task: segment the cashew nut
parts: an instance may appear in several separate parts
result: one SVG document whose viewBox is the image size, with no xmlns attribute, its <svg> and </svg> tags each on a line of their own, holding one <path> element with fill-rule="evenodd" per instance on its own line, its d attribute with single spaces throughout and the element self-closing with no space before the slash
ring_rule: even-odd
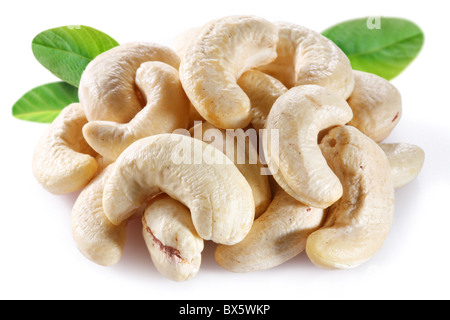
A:
<svg viewBox="0 0 450 320">
<path fill-rule="evenodd" d="M 379 145 L 385 153 L 389 161 L 394 182 L 394 187 L 399 188 L 404 186 L 413 181 L 419 174 L 423 166 L 425 158 L 425 153 L 420 147 L 405 143 L 383 143 Z"/>
<path fill-rule="evenodd" d="M 341 197 L 343 190 L 338 178 L 329 167 L 317 143 L 319 132 L 334 126 L 343 125 L 352 119 L 352 112 L 346 101 L 333 92 L 323 87 L 312 85 L 305 85 L 292 88 L 276 100 L 266 122 L 266 130 L 263 135 L 264 142 L 263 147 L 268 166 L 278 184 L 290 195 L 299 201 L 313 207 L 322 208 L 327 208 Z M 267 138 L 270 130 L 279 130 L 279 154 L 272 154 L 271 139 Z"/>
<path fill-rule="evenodd" d="M 242 74 L 237 83 L 247 95 L 249 97 L 251 105 L 251 125 L 257 130 L 264 129 L 266 120 L 275 101 L 288 90 L 280 81 L 262 72 L 255 70 L 249 70 Z"/>
<path fill-rule="evenodd" d="M 63 109 L 59 115 L 47 129 L 36 145 L 33 156 L 32 166 L 34 175 L 40 184 L 48 191 L 54 194 L 66 194 L 77 191 L 86 186 L 95 175 L 97 171 L 98 165 L 95 159 L 95 153 L 83 138 L 82 129 L 87 120 L 84 114 L 83 108 L 80 104 L 76 103 L 70 105 Z"/>
<path fill-rule="evenodd" d="M 267 208 L 272 200 L 272 196 L 268 176 L 261 174 L 261 165 L 259 161 L 257 151 L 251 141 L 251 137 L 247 138 L 246 134 L 242 130 L 238 130 L 231 132 L 227 130 L 217 128 L 208 122 L 204 122 L 191 128 L 190 132 L 192 136 L 212 145 L 217 148 L 229 157 L 250 185 L 255 203 L 255 218 L 259 217 Z M 202 134 L 198 138 L 197 135 Z M 232 149 L 232 154 L 229 153 Z M 236 136 L 237 141 L 234 140 Z"/>
<path fill-rule="evenodd" d="M 158 271 L 166 277 L 175 281 L 184 281 L 194 277 L 198 273 L 201 263 L 201 252 L 203 251 L 204 241 L 198 235 L 193 225 L 189 210 L 179 202 L 164 194 L 154 198 L 146 209 L 142 219 L 143 225 L 143 235 L 153 262 Z"/>
<path fill-rule="evenodd" d="M 359 71 L 354 71 L 355 85 L 354 91 L 348 100 L 348 102 L 353 111 L 354 117 L 349 123 L 374 140 L 374 141 L 379 142 L 387 138 L 398 123 L 402 115 L 402 100 L 399 91 L 388 81 L 376 75 Z"/>
<path fill-rule="evenodd" d="M 291 259 L 300 253 L 305 249 L 307 237 L 321 226 L 324 216 L 324 210 L 310 207 L 299 202 L 279 188 L 276 193 L 274 198 L 266 212 L 257 219 L 255 221 L 248 235 L 240 243 L 230 246 L 218 245 L 215 252 L 215 258 L 219 265 L 232 272 L 250 272 L 269 269 L 277 266 Z"/>
<path fill-rule="evenodd" d="M 144 201 L 147 197 L 162 191 L 182 203 L 190 209 L 194 225 L 198 233 L 203 239 L 225 244 L 234 244 L 243 239 L 250 229 L 254 218 L 255 208 L 252 191 L 247 181 L 227 156 L 214 147 L 196 139 L 178 134 L 161 134 L 144 138 L 135 142 L 120 155 L 104 189 L 103 206 L 106 215 L 112 223 L 118 225 L 130 216 Z M 193 153 L 205 157 L 208 162 L 196 165 L 189 159 Z"/>
<path fill-rule="evenodd" d="M 353 91 L 354 85 L 354 80 L 350 61 L 340 48 L 336 46 L 333 42 L 316 32 L 295 24 L 284 22 L 273 23 L 278 27 L 279 33 L 279 40 L 277 46 L 277 58 L 269 64 L 258 68 L 260 70 L 278 79 L 288 88 L 301 85 L 319 85 L 327 88 L 333 91 L 346 100 Z"/>
<path fill-rule="evenodd" d="M 136 85 L 142 92 L 147 104 L 129 123 L 124 124 L 108 121 L 91 121 L 84 126 L 83 131 L 84 136 L 93 149 L 105 157 L 109 159 L 115 160 L 122 152 L 126 148 L 135 141 L 147 136 L 163 133 L 170 133 L 179 128 L 186 128 L 188 123 L 189 109 L 190 104 L 181 86 L 178 74 L 178 70 L 167 64 L 156 61 L 142 63 L 136 73 Z"/>
<path fill-rule="evenodd" d="M 158 61 L 166 63 L 177 69 L 179 66 L 179 58 L 173 50 L 167 47 L 155 43 L 133 42 L 118 46 L 99 55 L 89 63 L 82 75 L 79 87 L 79 100 L 84 107 L 88 121 L 98 120 L 112 121 L 122 123 L 127 123 L 140 111 L 145 104 L 144 99 L 136 86 L 135 80 L 136 76 L 136 71 L 142 63 L 150 61 Z"/>
<path fill-rule="evenodd" d="M 276 58 L 276 45 L 278 38 L 278 32 L 274 25 L 262 18 L 250 16 L 231 16 L 213 21 L 204 26 L 186 50 L 180 66 L 180 80 L 191 102 L 203 118 L 217 127 L 225 129 L 243 128 L 249 124 L 251 119 L 249 99 L 236 82 L 242 73 L 252 68 L 267 64 Z"/>
<path fill-rule="evenodd" d="M 81 253 L 90 260 L 100 265 L 106 266 L 110 266 L 118 263 L 122 255 L 125 244 L 126 236 L 126 222 L 117 226 L 112 224 L 104 214 L 102 202 L 104 186 L 108 176 L 112 170 L 113 164 L 111 164 L 102 171 L 96 178 L 92 180 L 80 194 L 77 199 L 72 210 L 71 216 L 72 230 L 74 241 Z"/>
<path fill-rule="evenodd" d="M 357 267 L 372 257 L 382 246 L 391 228 L 394 211 L 394 188 L 389 161 L 381 148 L 371 139 L 352 126 L 334 128 L 325 136 L 320 144 L 321 149 L 329 164 L 339 177 L 344 188 L 343 197 L 329 209 L 324 227 L 310 235 L 307 240 L 306 251 L 311 261 L 319 267 L 335 269 L 347 269 Z"/>
</svg>

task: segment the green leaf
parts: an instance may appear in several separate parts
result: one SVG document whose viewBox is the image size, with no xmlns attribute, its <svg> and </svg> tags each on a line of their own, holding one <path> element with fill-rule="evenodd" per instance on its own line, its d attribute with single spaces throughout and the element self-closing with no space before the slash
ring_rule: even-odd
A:
<svg viewBox="0 0 450 320">
<path fill-rule="evenodd" d="M 92 60 L 98 55 L 114 47 L 119 46 L 117 42 L 109 36 L 102 32 L 93 28 L 85 26 L 67 26 L 63 27 L 55 28 L 43 32 L 37 35 L 32 42 L 32 49 L 35 56 L 39 62 L 51 72 L 62 80 L 69 83 L 74 86 L 78 87 L 81 76 L 87 65 Z"/>
<path fill-rule="evenodd" d="M 35 122 L 46 123 L 51 123 L 58 115 L 62 109 L 72 103 L 78 102 L 78 90 L 73 86 L 64 82 L 54 82 L 37 87 L 31 90 L 24 95 L 13 105 L 12 112 L 13 116 L 19 119 Z"/>
<path fill-rule="evenodd" d="M 399 18 L 376 17 L 378 18 L 365 18 L 347 21 L 336 25 L 324 31 L 323 35 L 333 41 L 348 57 L 352 65 L 353 69 L 376 74 L 388 80 L 392 79 L 399 75 L 417 56 L 421 50 L 424 42 L 424 35 L 421 29 L 411 21 Z"/>
</svg>

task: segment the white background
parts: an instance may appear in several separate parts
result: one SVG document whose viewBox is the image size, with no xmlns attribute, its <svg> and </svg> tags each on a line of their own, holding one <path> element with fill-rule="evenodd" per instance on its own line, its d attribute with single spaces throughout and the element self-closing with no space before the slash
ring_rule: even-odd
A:
<svg viewBox="0 0 450 320">
<path fill-rule="evenodd" d="M 450 252 L 449 248 L 450 220 L 450 130 L 449 126 L 450 108 L 450 50 L 449 39 L 450 19 L 444 6 L 447 1 L 298 1 L 243 1 L 110 1 L 2 1 L 0 5 L 1 108 L 0 206 L 0 298 L 5 299 L 446 299 L 450 298 Z M 201 269 L 194 279 L 181 283 L 172 282 L 163 277 L 155 270 L 141 236 L 140 220 L 129 222 L 127 242 L 122 260 L 114 267 L 100 267 L 89 261 L 78 252 L 71 235 L 70 214 L 76 195 L 56 196 L 45 192 L 32 176 L 31 163 L 33 148 L 47 125 L 21 121 L 11 117 L 11 107 L 27 90 L 56 79 L 34 59 L 31 49 L 31 41 L 38 32 L 58 26 L 83 24 L 102 30 L 121 43 L 139 40 L 169 45 L 175 36 L 189 28 L 229 14 L 253 14 L 274 21 L 285 20 L 319 31 L 344 20 L 368 16 L 390 16 L 403 17 L 416 22 L 424 31 L 426 38 L 424 49 L 412 65 L 393 82 L 402 93 L 404 113 L 399 125 L 387 141 L 412 143 L 420 146 L 426 151 L 426 161 L 420 176 L 411 184 L 396 191 L 396 215 L 392 230 L 383 248 L 365 265 L 351 271 L 324 271 L 313 266 L 304 253 L 275 269 L 248 274 L 235 274 L 224 270 L 213 260 L 214 244 L 207 243 Z"/>
</svg>

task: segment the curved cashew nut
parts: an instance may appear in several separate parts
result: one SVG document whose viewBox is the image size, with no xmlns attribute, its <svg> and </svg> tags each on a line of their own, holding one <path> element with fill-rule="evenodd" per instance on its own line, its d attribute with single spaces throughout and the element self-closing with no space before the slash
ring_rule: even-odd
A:
<svg viewBox="0 0 450 320">
<path fill-rule="evenodd" d="M 92 180 L 80 194 L 75 203 L 71 214 L 72 232 L 75 243 L 82 254 L 90 260 L 102 266 L 110 266 L 118 263 L 122 255 L 125 244 L 126 236 L 126 221 L 118 226 L 112 224 L 104 214 L 102 201 L 104 186 L 108 176 L 112 170 L 113 164 L 111 164 L 102 171 L 96 178 Z"/>
<path fill-rule="evenodd" d="M 292 88 L 278 99 L 273 106 L 266 123 L 266 130 L 263 135 L 264 142 L 263 147 L 268 166 L 278 184 L 290 195 L 299 201 L 311 206 L 319 208 L 327 208 L 341 197 L 343 190 L 338 178 L 328 166 L 317 143 L 319 132 L 334 126 L 343 125 L 352 119 L 352 112 L 345 100 L 326 88 L 314 85 L 306 85 Z M 279 154 L 272 154 L 272 139 L 267 138 L 271 130 L 279 130 Z"/>
<path fill-rule="evenodd" d="M 372 257 L 382 246 L 391 228 L 394 211 L 394 187 L 389 162 L 381 148 L 372 140 L 352 126 L 333 128 L 323 139 L 320 146 L 332 169 L 338 174 L 344 189 L 344 196 L 329 209 L 324 227 L 310 235 L 307 240 L 306 251 L 311 261 L 319 267 L 328 268 L 347 269 L 357 267 Z"/>
<path fill-rule="evenodd" d="M 77 103 L 65 107 L 45 132 L 36 145 L 33 156 L 32 166 L 34 175 L 40 184 L 48 191 L 54 194 L 66 194 L 77 191 L 86 186 L 95 175 L 98 167 L 94 152 L 83 138 L 82 132 L 82 128 L 87 122 L 82 106 Z"/>
<path fill-rule="evenodd" d="M 413 181 L 419 174 L 423 166 L 425 158 L 425 153 L 420 147 L 405 143 L 383 143 L 378 145 L 383 149 L 389 161 L 394 182 L 394 187 L 399 188 L 404 186 Z"/>
<path fill-rule="evenodd" d="M 279 40 L 277 46 L 277 56 L 276 60 L 269 64 L 258 69 L 274 77 L 283 82 L 286 87 L 290 88 L 301 85 L 317 85 L 325 87 L 333 91 L 346 100 L 353 91 L 354 85 L 354 81 L 351 64 L 349 60 L 342 50 L 331 41 L 320 34 L 301 26 L 285 22 L 278 22 L 274 24 L 278 27 L 279 33 Z"/>
<path fill-rule="evenodd" d="M 199 140 L 179 134 L 161 134 L 137 140 L 120 155 L 104 189 L 103 205 L 105 213 L 111 222 L 117 225 L 129 217 L 133 211 L 143 203 L 147 197 L 162 191 L 182 203 L 190 209 L 194 225 L 198 233 L 203 239 L 225 244 L 234 244 L 243 239 L 250 229 L 254 218 L 255 208 L 251 189 L 248 183 L 236 167 L 227 156 L 212 146 Z M 208 162 L 198 165 L 188 162 L 192 153 L 198 153 L 202 156 L 209 155 Z"/>
<path fill-rule="evenodd" d="M 218 245 L 215 252 L 215 258 L 219 265 L 228 270 L 234 272 L 250 272 L 269 269 L 278 266 L 299 254 L 305 249 L 307 237 L 313 232 L 320 228 L 324 217 L 324 210 L 310 207 L 299 202 L 279 188 L 274 198 L 266 212 L 257 219 L 255 221 L 249 233 L 240 243 L 230 246 Z"/>
<path fill-rule="evenodd" d="M 358 71 L 354 71 L 355 83 L 355 87 L 353 93 L 347 101 L 352 109 L 354 117 L 348 124 L 357 128 L 375 141 L 379 142 L 387 138 L 398 123 L 402 115 L 402 100 L 399 91 L 388 81 L 376 75 Z"/>
<path fill-rule="evenodd" d="M 232 16 L 213 21 L 202 28 L 198 36 L 194 39 L 185 53 L 180 66 L 180 78 L 187 95 L 194 106 L 203 118 L 217 127 L 225 129 L 243 128 L 250 123 L 250 103 L 249 99 L 236 82 L 242 73 L 252 68 L 269 63 L 276 58 L 276 45 L 278 34 L 276 27 L 264 19 L 251 16 Z"/>
<path fill-rule="evenodd" d="M 181 86 L 178 74 L 178 70 L 165 63 L 155 61 L 143 63 L 136 72 L 136 84 L 142 92 L 147 104 L 129 123 L 124 124 L 108 121 L 91 121 L 84 126 L 83 131 L 84 136 L 92 148 L 105 157 L 114 160 L 130 145 L 135 141 L 147 136 L 163 133 L 170 133 L 177 129 L 187 127 L 189 112 L 189 102 Z"/>
<path fill-rule="evenodd" d="M 176 281 L 184 281 L 194 277 L 198 273 L 201 263 L 201 252 L 203 251 L 204 243 L 203 239 L 199 237 L 193 225 L 189 210 L 179 202 L 164 194 L 162 194 L 151 201 L 150 205 L 146 209 L 142 217 L 143 227 L 143 236 L 155 267 L 161 274 L 170 279 Z"/>
<path fill-rule="evenodd" d="M 251 188 L 255 204 L 255 218 L 259 217 L 268 207 L 272 199 L 271 188 L 269 182 L 268 176 L 261 174 L 261 165 L 258 158 L 258 154 L 256 149 L 253 145 L 250 137 L 247 138 L 246 134 L 241 130 L 230 132 L 227 130 L 217 128 L 208 122 L 204 122 L 191 128 L 190 132 L 192 136 L 212 145 L 217 148 L 225 154 L 230 156 L 230 158 L 249 184 Z M 201 133 L 201 137 L 197 137 L 198 134 Z M 229 153 L 232 149 L 232 155 Z M 256 133 L 255 138 L 257 139 Z"/>
<path fill-rule="evenodd" d="M 89 63 L 82 75 L 79 88 L 79 98 L 81 103 L 84 107 L 88 121 L 97 120 L 113 121 L 121 123 L 129 122 L 142 108 L 145 104 L 144 100 L 135 84 L 136 71 L 142 63 L 150 61 L 158 61 L 166 63 L 177 69 L 179 66 L 179 58 L 173 50 L 167 47 L 155 43 L 133 42 L 118 46 L 99 55 Z"/>
<path fill-rule="evenodd" d="M 255 70 L 249 70 L 242 74 L 237 83 L 247 95 L 249 97 L 251 105 L 251 125 L 257 130 L 264 129 L 266 120 L 275 101 L 288 90 L 280 81 L 262 72 Z"/>
</svg>

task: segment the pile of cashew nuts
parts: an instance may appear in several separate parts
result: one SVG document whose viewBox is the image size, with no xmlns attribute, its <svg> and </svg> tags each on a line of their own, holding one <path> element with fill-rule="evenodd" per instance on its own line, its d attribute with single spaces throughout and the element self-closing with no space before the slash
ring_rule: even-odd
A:
<svg viewBox="0 0 450 320">
<path fill-rule="evenodd" d="M 91 261 L 104 266 L 115 265 L 121 258 L 125 243 L 127 222 L 136 217 L 142 219 L 142 234 L 155 267 L 165 277 L 177 281 L 189 280 L 199 272 L 205 240 L 216 243 L 215 259 L 224 269 L 234 272 L 249 272 L 274 268 L 304 251 L 315 266 L 327 269 L 347 269 L 357 267 L 371 258 L 382 246 L 392 226 L 394 210 L 394 190 L 414 180 L 422 168 L 425 155 L 421 148 L 407 143 L 383 144 L 402 116 L 402 101 L 398 90 L 389 82 L 375 75 L 353 70 L 347 57 L 335 44 L 318 33 L 301 26 L 284 22 L 273 23 L 256 16 L 230 16 L 215 20 L 178 36 L 171 48 L 154 43 L 136 42 L 121 45 L 99 55 L 88 65 L 81 78 L 78 103 L 67 106 L 50 126 L 36 146 L 33 159 L 33 172 L 39 183 L 52 194 L 79 193 L 71 214 L 73 238 L 80 252 Z M 260 131 L 264 148 L 255 151 L 248 142 L 244 146 L 246 159 L 254 151 L 264 158 L 271 175 L 261 173 L 262 163 L 238 163 L 235 158 L 229 157 L 205 135 L 193 137 L 178 131 L 192 132 L 200 125 L 202 130 L 216 129 L 224 138 L 231 130 L 253 128 Z M 199 164 L 173 161 L 173 156 L 198 150 L 212 158 Z M 276 149 L 266 135 L 271 130 L 277 130 L 279 137 Z"/>
</svg>

